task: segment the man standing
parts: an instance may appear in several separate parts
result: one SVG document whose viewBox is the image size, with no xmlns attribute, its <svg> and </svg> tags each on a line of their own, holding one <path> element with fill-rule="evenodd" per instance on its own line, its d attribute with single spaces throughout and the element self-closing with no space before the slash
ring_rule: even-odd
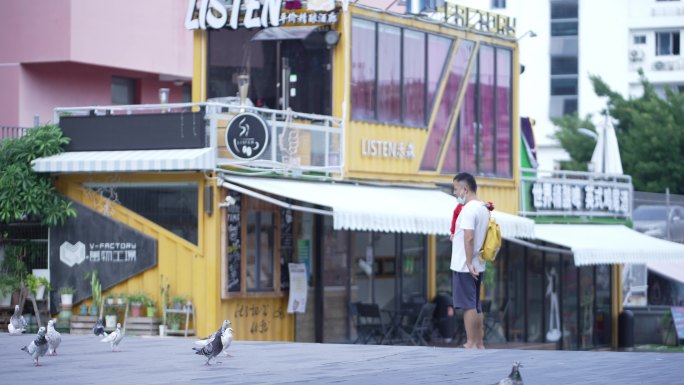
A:
<svg viewBox="0 0 684 385">
<path fill-rule="evenodd" d="M 463 206 L 456 224 L 456 231 L 452 240 L 452 255 L 451 259 L 453 303 L 455 308 L 464 308 L 464 323 L 466 330 L 467 341 L 464 347 L 471 348 L 484 349 L 483 338 L 483 320 L 480 299 L 480 288 L 486 265 L 480 261 L 478 253 L 484 242 L 490 214 L 484 203 L 477 198 L 477 185 L 474 177 L 467 173 L 460 173 L 453 178 L 453 193 Z"/>
</svg>

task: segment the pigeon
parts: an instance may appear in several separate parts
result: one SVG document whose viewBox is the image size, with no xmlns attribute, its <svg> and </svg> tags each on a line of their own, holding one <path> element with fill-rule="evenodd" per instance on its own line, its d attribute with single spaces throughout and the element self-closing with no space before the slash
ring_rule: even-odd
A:
<svg viewBox="0 0 684 385">
<path fill-rule="evenodd" d="M 224 330 L 231 326 L 231 322 L 228 319 L 224 320 L 222 325 L 217 331 L 213 333 L 209 336 L 205 338 L 195 341 L 195 345 L 201 346 L 205 346 L 213 340 L 213 339 L 217 334 L 220 335 L 222 334 Z"/>
<path fill-rule="evenodd" d="M 31 343 L 20 349 L 27 352 L 33 358 L 35 366 L 40 366 L 38 359 L 46 354 L 48 347 L 48 342 L 46 338 L 46 331 L 45 327 L 40 327 L 36 337 Z"/>
<path fill-rule="evenodd" d="M 61 342 L 62 338 L 60 333 L 54 328 L 55 320 L 49 320 L 48 325 L 46 337 L 48 342 L 48 355 L 55 355 L 57 354 L 56 350 L 59 346 Z"/>
<path fill-rule="evenodd" d="M 122 339 L 123 339 L 124 335 L 121 329 L 121 324 L 117 322 L 117 326 L 116 330 L 105 336 L 106 337 L 101 340 L 101 342 L 109 342 L 111 346 L 113 352 L 117 352 L 119 351 L 118 346 Z"/>
<path fill-rule="evenodd" d="M 511 372 L 508 377 L 502 379 L 495 385 L 523 385 L 523 381 L 519 371 L 519 368 L 523 366 L 519 361 L 515 361 L 512 367 Z"/>
<path fill-rule="evenodd" d="M 223 352 L 225 352 L 225 356 L 228 357 L 232 357 L 228 354 L 227 350 L 230 345 L 232 342 L 233 338 L 233 334 L 234 332 L 232 328 L 228 327 L 222 334 L 221 338 L 221 342 L 223 346 L 222 351 Z M 221 362 L 216 362 L 219 363 Z"/>
<path fill-rule="evenodd" d="M 101 335 L 105 337 L 107 336 L 107 333 L 105 331 L 104 326 L 101 319 L 97 319 L 95 326 L 92 328 L 93 332 L 96 336 L 100 336 Z"/>
<path fill-rule="evenodd" d="M 222 334 L 218 335 L 218 330 L 216 334 L 217 334 L 211 341 L 201 348 L 195 347 L 191 348 L 199 355 L 203 355 L 207 358 L 206 365 L 210 365 L 210 359 L 214 358 L 220 354 L 223 350 L 223 341 L 224 337 L 230 328 L 225 330 Z"/>
<path fill-rule="evenodd" d="M 21 334 L 25 331 L 27 324 L 24 318 L 20 313 L 18 305 L 15 305 L 15 309 L 13 314 L 10 319 L 10 323 L 8 325 L 8 330 L 11 335 L 17 335 Z"/>
</svg>

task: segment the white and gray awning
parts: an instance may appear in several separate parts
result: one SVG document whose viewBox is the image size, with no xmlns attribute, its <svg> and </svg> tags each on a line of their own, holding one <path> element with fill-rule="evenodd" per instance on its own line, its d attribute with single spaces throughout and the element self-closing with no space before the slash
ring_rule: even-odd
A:
<svg viewBox="0 0 684 385">
<path fill-rule="evenodd" d="M 33 171 L 40 172 L 70 173 L 87 172 L 128 172 L 161 171 L 210 170 L 215 169 L 215 157 L 212 148 L 201 148 L 195 149 L 147 150 L 109 151 L 89 151 L 67 152 L 52 156 L 35 159 L 32 163 Z"/>
</svg>

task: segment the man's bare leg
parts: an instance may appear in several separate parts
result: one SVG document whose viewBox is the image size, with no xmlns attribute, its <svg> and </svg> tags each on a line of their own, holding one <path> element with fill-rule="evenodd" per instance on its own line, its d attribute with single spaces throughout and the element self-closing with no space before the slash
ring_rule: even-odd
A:
<svg viewBox="0 0 684 385">
<path fill-rule="evenodd" d="M 476 342 L 476 348 L 479 349 L 484 349 L 484 342 L 483 344 L 484 336 L 484 332 L 483 321 L 484 317 L 483 313 L 476 313 L 477 317 L 477 322 L 476 322 L 478 330 L 477 334 L 478 338 Z"/>
<path fill-rule="evenodd" d="M 467 342 L 463 345 L 466 349 L 470 349 L 477 348 L 478 336 L 479 336 L 478 321 L 480 319 L 479 315 L 475 309 L 465 309 L 464 312 L 464 324 L 466 331 Z"/>
</svg>

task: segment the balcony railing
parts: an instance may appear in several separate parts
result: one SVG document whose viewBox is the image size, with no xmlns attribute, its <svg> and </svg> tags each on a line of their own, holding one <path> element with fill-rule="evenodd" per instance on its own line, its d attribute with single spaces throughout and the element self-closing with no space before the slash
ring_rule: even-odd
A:
<svg viewBox="0 0 684 385">
<path fill-rule="evenodd" d="M 0 141 L 7 139 L 11 139 L 18 138 L 24 136 L 28 132 L 28 128 L 22 127 L 0 126 Z"/>
<path fill-rule="evenodd" d="M 61 117 L 91 116 L 144 115 L 164 113 L 178 113 L 182 120 L 183 112 L 196 112 L 204 109 L 205 126 L 208 137 L 207 144 L 215 150 L 216 164 L 220 167 L 229 167 L 254 172 L 292 174 L 296 175 L 307 173 L 342 176 L 344 164 L 344 131 L 342 119 L 330 116 L 302 113 L 289 110 L 276 110 L 244 105 L 217 102 L 189 103 L 144 105 L 96 106 L 55 109 L 54 120 L 58 125 Z M 224 137 L 227 126 L 234 117 L 245 112 L 256 114 L 268 124 L 269 138 L 265 151 L 255 159 L 245 160 L 234 157 L 227 149 Z"/>
</svg>

